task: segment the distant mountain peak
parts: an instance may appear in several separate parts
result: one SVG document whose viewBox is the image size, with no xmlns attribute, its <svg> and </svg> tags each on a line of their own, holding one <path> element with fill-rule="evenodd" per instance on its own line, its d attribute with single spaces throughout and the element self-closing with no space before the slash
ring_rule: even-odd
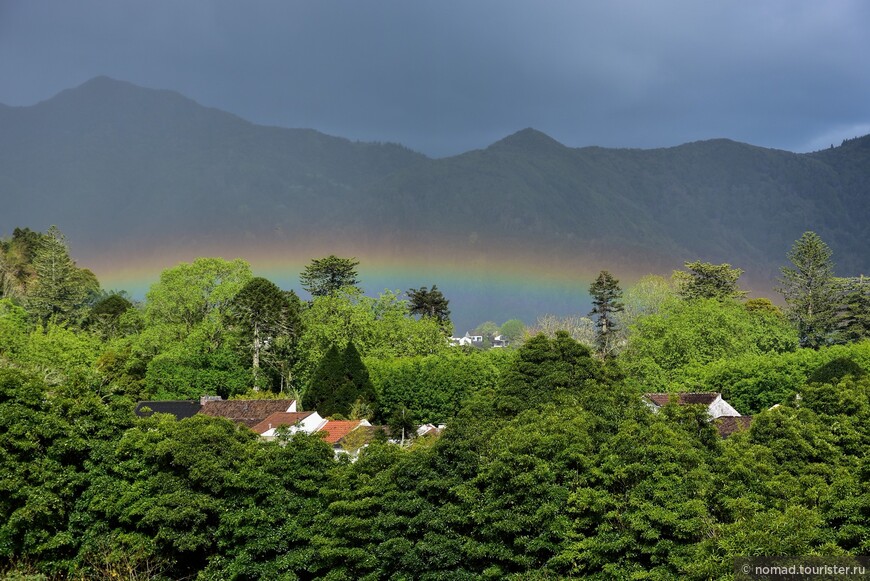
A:
<svg viewBox="0 0 870 581">
<path fill-rule="evenodd" d="M 556 149 L 565 149 L 564 145 L 544 133 L 533 128 L 525 128 L 510 135 L 491 145 L 488 149 L 507 149 L 521 151 L 549 150 Z"/>
<path fill-rule="evenodd" d="M 42 106 L 52 106 L 71 107 L 89 109 L 96 112 L 107 108 L 111 109 L 118 107 L 120 103 L 136 103 L 138 107 L 160 103 L 175 106 L 204 108 L 195 101 L 174 90 L 148 88 L 126 81 L 116 79 L 103 75 L 92 78 L 73 88 L 67 89 L 38 104 Z"/>
<path fill-rule="evenodd" d="M 86 81 L 79 86 L 79 88 L 90 86 L 122 85 L 129 86 L 133 83 L 112 78 L 105 75 L 98 75 Z"/>
<path fill-rule="evenodd" d="M 150 95 L 156 95 L 171 96 L 176 99 L 182 99 L 186 101 L 195 102 L 177 91 L 162 89 L 155 89 L 141 86 L 131 82 L 116 79 L 103 75 L 92 78 L 74 88 L 63 91 L 58 95 L 79 94 L 90 98 L 99 97 L 108 97 L 112 98 L 124 95 L 130 96 L 135 95 L 139 97 Z"/>
</svg>

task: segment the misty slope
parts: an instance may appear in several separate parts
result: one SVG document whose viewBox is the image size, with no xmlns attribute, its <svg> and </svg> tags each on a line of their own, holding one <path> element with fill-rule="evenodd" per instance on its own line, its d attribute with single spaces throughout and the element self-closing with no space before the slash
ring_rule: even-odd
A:
<svg viewBox="0 0 870 581">
<path fill-rule="evenodd" d="M 434 236 L 445 231 L 454 234 L 472 231 L 506 240 L 531 240 L 556 251 L 612 254 L 612 247 L 630 263 L 653 261 L 653 265 L 697 259 L 732 263 L 746 269 L 757 280 L 770 281 L 776 277 L 789 247 L 805 230 L 815 230 L 834 248 L 838 266 L 845 272 L 866 272 L 870 266 L 867 238 L 870 210 L 870 148 L 860 146 L 870 142 L 870 136 L 827 152 L 805 155 L 767 149 L 720 139 L 655 150 L 624 150 L 595 148 L 570 149 L 535 130 L 525 129 L 483 150 L 432 162 L 425 168 L 404 169 L 377 186 L 385 192 L 394 216 Z"/>
<path fill-rule="evenodd" d="M 173 92 L 145 89 L 101 76 L 33 107 L 7 108 L 0 113 L 0 191 L 8 202 L 1 228 L 8 229 L 10 224 L 59 224 L 73 237 L 86 232 L 96 241 L 108 244 L 117 236 L 177 236 L 182 239 L 239 233 L 253 235 L 267 227 L 273 231 L 322 228 L 348 216 L 359 216 L 357 193 L 363 185 L 423 157 L 400 146 L 355 143 L 309 130 L 282 129 L 254 125 L 230 114 L 201 106 Z"/>
<path fill-rule="evenodd" d="M 173 92 L 151 90 L 101 77 L 32 107 L 0 107 L 0 235 L 19 225 L 43 228 L 55 222 L 80 246 L 91 252 L 123 241 L 146 245 L 159 238 L 185 243 L 219 240 L 285 241 L 334 238 L 402 244 L 429 244 L 435 253 L 444 241 L 470 246 L 532 249 L 541 254 L 598 256 L 612 268 L 638 266 L 654 272 L 693 259 L 726 261 L 746 269 L 751 278 L 768 282 L 775 277 L 789 247 L 805 230 L 816 230 L 833 248 L 840 273 L 870 272 L 870 137 L 849 141 L 839 148 L 801 155 L 718 139 L 656 150 L 572 149 L 528 128 L 483 149 L 444 159 L 430 159 L 397 145 L 356 143 L 313 131 L 257 126 L 230 114 L 201 106 Z"/>
</svg>

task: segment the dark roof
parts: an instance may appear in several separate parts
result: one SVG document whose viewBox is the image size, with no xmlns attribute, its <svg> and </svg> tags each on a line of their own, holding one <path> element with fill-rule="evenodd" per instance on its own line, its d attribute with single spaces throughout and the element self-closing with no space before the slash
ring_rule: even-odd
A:
<svg viewBox="0 0 870 581">
<path fill-rule="evenodd" d="M 135 416 L 144 417 L 148 417 L 156 413 L 168 413 L 180 420 L 194 416 L 200 410 L 201 406 L 199 400 L 169 400 L 165 401 L 142 401 L 138 403 L 134 409 Z"/>
<path fill-rule="evenodd" d="M 717 429 L 721 437 L 728 437 L 736 432 L 749 429 L 753 418 L 752 416 L 723 416 L 716 419 L 715 422 Z"/>
<path fill-rule="evenodd" d="M 674 397 L 675 401 L 678 405 L 689 405 L 698 404 L 710 406 L 720 395 L 718 392 L 702 392 L 700 393 L 646 393 L 645 397 L 651 401 L 655 405 L 660 407 L 666 405 L 671 401 L 671 397 Z"/>
<path fill-rule="evenodd" d="M 252 427 L 252 430 L 260 434 L 264 433 L 270 429 L 282 426 L 292 426 L 303 420 L 315 412 L 309 411 L 307 412 L 276 412 L 269 415 L 263 420 Z"/>
<path fill-rule="evenodd" d="M 206 401 L 202 406 L 200 413 L 211 416 L 227 418 L 235 422 L 251 427 L 261 422 L 271 414 L 277 412 L 287 412 L 295 400 L 289 399 L 282 399 L 278 400 L 240 400 L 218 401 Z"/>
</svg>

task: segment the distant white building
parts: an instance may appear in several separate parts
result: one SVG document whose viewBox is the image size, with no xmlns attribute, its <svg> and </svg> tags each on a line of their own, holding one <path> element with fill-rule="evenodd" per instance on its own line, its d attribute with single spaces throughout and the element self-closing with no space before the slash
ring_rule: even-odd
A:
<svg viewBox="0 0 870 581">
<path fill-rule="evenodd" d="M 740 413 L 721 397 L 721 394 L 717 392 L 703 392 L 699 393 L 648 393 L 644 394 L 644 401 L 655 413 L 667 404 L 672 402 L 678 405 L 703 405 L 707 406 L 708 413 L 713 420 L 722 417 L 741 417 Z"/>
<path fill-rule="evenodd" d="M 483 347 L 483 335 L 471 335 L 467 332 L 463 337 L 451 337 L 449 340 L 451 345 L 462 346 L 466 346 Z"/>
<path fill-rule="evenodd" d="M 417 428 L 416 433 L 416 437 L 429 436 L 439 436 L 447 426 L 444 424 L 435 425 L 435 424 L 428 423 L 422 425 Z"/>
</svg>

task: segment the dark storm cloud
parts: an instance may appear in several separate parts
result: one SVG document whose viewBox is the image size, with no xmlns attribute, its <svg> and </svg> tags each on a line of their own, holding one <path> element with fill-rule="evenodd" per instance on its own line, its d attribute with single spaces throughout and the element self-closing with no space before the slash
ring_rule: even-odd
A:
<svg viewBox="0 0 870 581">
<path fill-rule="evenodd" d="M 714 137 L 727 137 L 760 145 L 805 151 L 870 131 L 870 75 L 868 71 L 870 3 L 839 1 L 680 2 L 639 0 L 618 2 L 448 1 L 289 2 L 119 1 L 0 2 L 0 103 L 29 105 L 102 73 L 149 87 L 175 89 L 202 103 L 227 110 L 258 123 L 311 128 L 356 139 L 396 141 L 433 155 L 446 155 L 482 146 L 524 127 L 533 126 L 572 146 L 655 147 Z"/>
</svg>

